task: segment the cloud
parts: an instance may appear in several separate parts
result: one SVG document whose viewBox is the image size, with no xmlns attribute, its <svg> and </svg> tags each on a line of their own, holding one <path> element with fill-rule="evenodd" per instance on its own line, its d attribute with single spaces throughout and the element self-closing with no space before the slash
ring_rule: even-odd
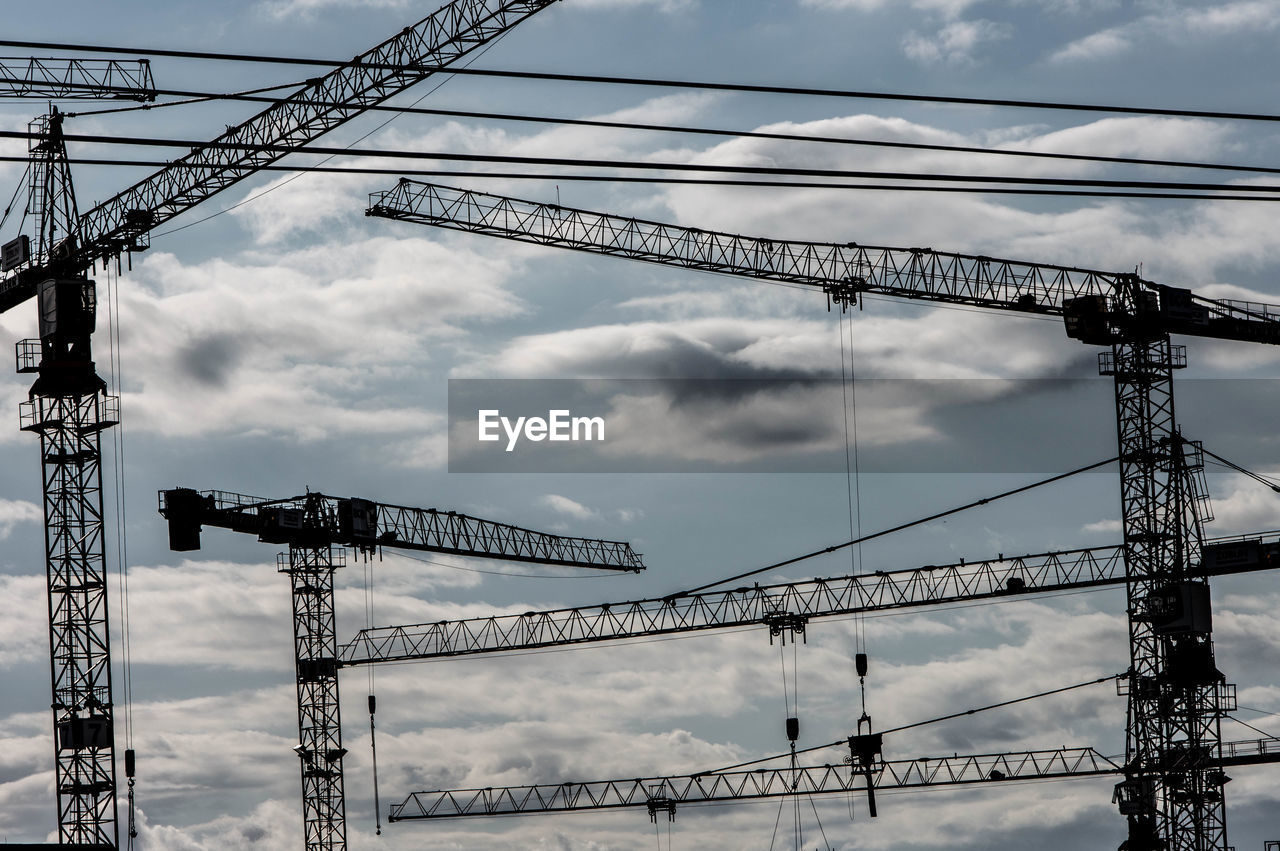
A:
<svg viewBox="0 0 1280 851">
<path fill-rule="evenodd" d="M 1085 524 L 1081 531 L 1089 535 L 1106 533 L 1112 535 L 1117 534 L 1123 531 L 1123 525 L 1120 520 L 1112 519 L 1107 519 Z"/>
<path fill-rule="evenodd" d="M 1232 474 L 1221 486 L 1219 491 L 1218 480 L 1214 482 L 1214 491 L 1225 493 L 1212 497 L 1212 506 L 1215 519 L 1208 527 L 1213 535 L 1242 534 L 1280 528 L 1280 495 L 1257 482 L 1241 475 Z M 1275 479 L 1278 474 L 1274 471 L 1262 471 L 1262 475 Z"/>
<path fill-rule="evenodd" d="M 1209 40 L 1242 35 L 1260 35 L 1280 29 L 1280 0 L 1239 0 L 1222 4 L 1212 4 L 1206 7 L 1184 6 L 1174 3 L 1158 3 L 1159 10 L 1117 26 L 1098 31 L 1061 47 L 1050 56 L 1050 61 L 1061 63 L 1094 61 L 1114 57 L 1151 42 L 1184 46 Z"/>
<path fill-rule="evenodd" d="M 16 525 L 43 521 L 43 512 L 39 505 L 23 500 L 12 500 L 0 498 L 0 541 L 8 538 Z"/>
<path fill-rule="evenodd" d="M 373 237 L 343 246 L 315 246 L 288 252 L 187 264 L 168 254 L 154 254 L 137 268 L 133 285 L 121 293 L 123 361 L 131 367 L 124 382 L 123 405 L 133 429 L 167 435 L 274 433 L 309 440 L 348 434 L 375 435 L 410 445 L 401 455 L 421 456 L 423 463 L 438 463 L 443 447 L 414 449 L 412 445 L 442 431 L 443 416 L 425 409 L 412 384 L 426 378 L 439 347 L 452 346 L 467 335 L 466 326 L 520 313 L 524 305 L 502 288 L 510 267 L 506 261 L 465 250 L 457 251 L 420 238 Z"/>
<path fill-rule="evenodd" d="M 975 54 L 990 43 L 1010 38 L 1013 30 L 1009 25 L 985 20 L 971 21 L 952 21 L 931 35 L 924 35 L 912 30 L 903 39 L 903 49 L 908 57 L 927 65 L 942 64 L 955 66 L 977 64 Z"/>
<path fill-rule="evenodd" d="M 623 9 L 637 7 L 653 6 L 660 12 L 670 14 L 686 12 L 697 6 L 699 0 L 570 0 L 569 6 L 577 6 L 587 9 Z"/>
<path fill-rule="evenodd" d="M 598 512 L 580 503 L 566 497 L 556 494 L 547 494 L 540 499 L 541 503 L 556 512 L 577 519 L 590 519 L 598 516 Z"/>
<path fill-rule="evenodd" d="M 334 11 L 344 9 L 403 9 L 409 6 L 408 0 L 266 0 L 257 7 L 263 12 L 274 19 L 281 20 L 299 16 L 310 19 L 320 12 Z"/>
</svg>

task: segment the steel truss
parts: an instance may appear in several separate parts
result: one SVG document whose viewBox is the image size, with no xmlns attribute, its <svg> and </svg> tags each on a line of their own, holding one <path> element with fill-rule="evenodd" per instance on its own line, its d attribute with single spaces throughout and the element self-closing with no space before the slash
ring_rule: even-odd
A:
<svg viewBox="0 0 1280 851">
<path fill-rule="evenodd" d="M 343 760 L 347 751 L 342 747 L 336 648 L 336 627 L 334 603 L 334 570 L 344 564 L 343 553 L 328 546 L 308 547 L 291 545 L 286 563 L 281 555 L 280 571 L 290 576 L 292 592 L 299 741 L 296 751 L 300 759 L 302 780 L 305 847 L 308 851 L 341 851 L 346 848 Z"/>
<path fill-rule="evenodd" d="M 1185 441 L 1176 427 L 1172 372 L 1186 364 L 1184 347 L 1172 345 L 1167 334 L 1159 333 L 1131 342 L 1119 342 L 1100 357 L 1102 373 L 1114 376 L 1120 452 L 1122 509 L 1129 580 L 1127 585 L 1131 665 L 1129 677 L 1126 741 L 1126 782 L 1118 792 L 1131 830 L 1125 851 L 1225 851 L 1227 845 L 1224 784 L 1228 778 L 1210 759 L 1220 748 L 1222 716 L 1234 708 L 1232 692 L 1215 666 L 1210 624 L 1188 624 L 1176 633 L 1159 628 L 1157 606 L 1172 590 L 1204 578 L 1199 571 L 1203 521 L 1212 519 L 1199 479 L 1203 465 L 1196 446 Z M 1120 294 L 1137 327 L 1142 322 L 1142 305 L 1132 291 Z"/>
<path fill-rule="evenodd" d="M 450 512 L 386 505 L 358 498 L 334 498 L 317 492 L 284 499 L 266 499 L 236 493 L 178 488 L 160 492 L 159 509 L 169 522 L 170 548 L 187 551 L 200 548 L 200 528 L 206 525 L 256 535 L 261 542 L 288 544 L 288 556 L 278 558 L 279 571 L 291 577 L 299 738 L 296 750 L 301 762 L 305 846 L 308 851 L 342 851 L 346 848 L 343 760 L 347 752 L 342 744 L 338 678 L 339 666 L 334 600 L 334 571 L 345 564 L 345 545 L 367 554 L 379 547 L 445 552 L 529 562 L 541 562 L 609 570 L 643 570 L 641 559 L 626 543 L 552 535 Z"/>
<path fill-rule="evenodd" d="M 896 761 L 876 760 L 866 767 L 858 764 L 858 756 L 852 752 L 845 763 L 746 770 L 723 770 L 673 776 L 415 793 L 391 809 L 390 821 L 401 821 L 646 807 L 652 817 L 666 811 L 672 818 L 679 805 L 755 800 L 764 798 L 843 793 L 873 789 L 899 789 L 1120 775 L 1126 769 L 1091 748 L 1063 748 L 1052 750 L 980 755 L 957 755 Z M 1214 765 L 1253 765 L 1280 762 L 1280 738 L 1225 743 L 1208 760 Z"/>
<path fill-rule="evenodd" d="M 402 178 L 393 189 L 371 194 L 367 215 L 654 263 L 819 288 L 838 301 L 850 303 L 863 293 L 1061 316 L 1070 300 L 1091 295 L 1108 295 L 1134 281 L 1155 292 L 1171 289 L 1137 279 L 1133 274 L 1015 261 L 922 248 L 899 248 L 767 239 L 715 232 L 447 187 Z M 1205 318 L 1164 320 L 1171 330 L 1205 336 L 1280 343 L 1280 306 L 1195 298 L 1207 311 Z"/>
<path fill-rule="evenodd" d="M 155 101 L 156 93 L 149 60 L 126 61 L 103 59 L 54 58 L 0 58 L 0 98 L 27 97 L 86 99 L 124 99 L 145 102 Z"/>
<path fill-rule="evenodd" d="M 393 190 L 373 195 L 368 214 L 540 244 L 822 289 L 831 302 L 846 308 L 865 293 L 1063 316 L 1069 337 L 1111 349 L 1101 357 L 1102 372 L 1115 378 L 1131 655 L 1125 779 L 1115 796 L 1131 828 L 1125 851 L 1226 851 L 1224 777 L 1208 760 L 1220 743 L 1220 720 L 1233 701 L 1231 688 L 1214 666 L 1208 587 L 1197 572 L 1207 502 L 1197 484 L 1201 474 L 1198 448 L 1181 438 L 1174 417 L 1172 370 L 1185 364 L 1183 348 L 1170 345 L 1170 333 L 1280 344 L 1280 307 L 1205 299 L 1187 290 L 1156 284 L 1136 276 L 935 251 L 784 241 L 736 236 L 401 180 Z"/>
<path fill-rule="evenodd" d="M 39 283 L 40 339 L 21 341 L 17 346 L 18 372 L 38 375 L 27 402 L 20 404 L 20 427 L 40 436 L 45 530 L 56 791 L 60 842 L 69 846 L 117 848 L 119 834 L 116 801 L 114 719 L 101 472 L 100 432 L 119 422 L 118 399 L 109 395 L 93 364 L 89 343 L 96 306 L 93 281 L 52 278 Z M 36 123 L 38 137 L 32 143 L 33 204 L 37 215 L 38 256 L 57 260 L 76 239 L 76 204 L 61 132 L 61 116 L 55 112 Z"/>
<path fill-rule="evenodd" d="M 213 139 L 210 146 L 199 148 L 83 214 L 80 223 L 82 238 L 75 256 L 79 269 L 88 270 L 96 262 L 146 247 L 146 235 L 154 228 L 287 155 L 287 150 L 310 142 L 414 84 L 432 76 L 438 67 L 449 65 L 552 4 L 556 0 L 454 0 L 427 17 L 325 75 L 309 81 L 296 92 Z M 0 281 L 0 313 L 31 297 L 35 281 L 23 274 Z"/>
<path fill-rule="evenodd" d="M 801 629 L 811 619 L 904 608 L 911 608 L 1123 584 L 1126 580 L 1123 546 L 1110 546 L 837 577 L 615 603 L 421 624 L 364 629 L 339 649 L 340 665 L 347 666 L 514 651 L 667 634 L 777 624 L 789 619 Z M 1217 546 L 1203 573 L 1212 576 L 1271 568 L 1269 557 L 1230 558 Z M 1230 549 L 1264 547 L 1260 537 L 1222 543 Z M 1275 548 L 1274 536 L 1268 536 L 1267 551 Z"/>
<path fill-rule="evenodd" d="M 670 807 L 687 804 L 741 801 L 773 797 L 835 793 L 866 790 L 867 773 L 846 764 L 710 772 L 678 776 L 416 793 L 391 808 L 390 822 L 400 821 L 654 806 L 671 812 Z M 1021 780 L 1116 775 L 1123 769 L 1091 748 L 1063 748 L 1055 750 L 983 755 L 950 756 L 875 762 L 869 775 L 875 789 L 914 788 Z"/>
</svg>

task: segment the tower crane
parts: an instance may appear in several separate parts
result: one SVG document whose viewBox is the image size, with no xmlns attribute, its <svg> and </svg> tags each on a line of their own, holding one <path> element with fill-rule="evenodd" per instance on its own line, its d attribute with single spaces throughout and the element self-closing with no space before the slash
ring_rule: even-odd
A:
<svg viewBox="0 0 1280 851">
<path fill-rule="evenodd" d="M 39 285 L 47 290 L 40 325 L 41 341 L 18 347 L 18 372 L 38 371 L 39 347 L 48 346 L 49 368 L 41 378 L 40 394 L 77 397 L 70 407 L 58 405 L 54 415 L 78 416 L 83 428 L 41 430 L 33 402 L 20 408 L 21 428 L 41 432 L 46 529 L 46 542 L 55 746 L 55 769 L 60 825 L 75 825 L 61 835 L 78 839 L 82 848 L 114 848 L 106 839 L 117 837 L 112 692 L 104 565 L 99 431 L 118 420 L 117 398 L 107 395 L 101 379 L 77 376 L 77 360 L 88 357 L 88 338 L 93 322 L 93 290 L 44 281 Z M 6 274 L 46 258 L 64 258 L 78 215 L 61 129 L 63 117 L 55 107 L 31 124 L 27 210 L 35 216 L 36 248 L 33 256 L 30 237 L 23 234 L 0 247 L 0 271 Z M 155 92 L 149 62 L 128 63 L 114 59 L 0 59 L 0 98 L 52 97 L 82 100 L 113 99 L 154 100 Z M 133 777 L 132 751 L 126 751 L 126 775 Z"/>
<path fill-rule="evenodd" d="M 148 247 L 150 231 L 286 155 L 289 146 L 306 144 L 471 53 L 551 4 L 555 0 L 453 0 L 428 16 L 219 135 L 210 146 L 197 149 L 82 214 L 77 210 L 60 118 L 55 112 L 43 126 L 32 167 L 41 182 L 40 234 L 35 251 L 24 251 L 22 240 L 7 253 L 0 280 L 0 313 L 35 297 L 40 318 L 40 338 L 17 343 L 18 371 L 38 376 L 20 412 L 21 429 L 40 435 L 50 628 L 56 790 L 60 841 L 65 844 L 114 848 L 120 844 L 116 810 L 115 749 L 101 493 L 100 434 L 119 420 L 118 401 L 107 393 L 91 357 L 96 308 L 94 284 L 88 276 L 96 265 Z"/>
<path fill-rule="evenodd" d="M 344 546 L 366 553 L 384 547 L 618 571 L 643 571 L 642 561 L 627 543 L 548 534 L 457 513 L 382 504 L 362 499 L 333 498 L 317 492 L 275 501 L 219 491 L 200 492 L 182 488 L 160 492 L 160 512 L 168 520 L 170 547 L 178 552 L 199 549 L 202 525 L 257 535 L 259 541 L 288 545 L 288 555 L 280 554 L 279 571 L 291 577 L 299 737 L 306 851 L 341 851 L 346 848 L 343 762 L 338 685 L 338 655 L 334 600 L 334 571 L 344 565 Z"/>
<path fill-rule="evenodd" d="M 1208 761 L 1220 742 L 1226 683 L 1215 664 L 1208 587 L 1198 570 L 1207 506 L 1200 446 L 1183 438 L 1175 419 L 1172 373 L 1186 366 L 1185 347 L 1171 343 L 1171 333 L 1268 344 L 1280 344 L 1280 307 L 1205 298 L 1185 289 L 1159 284 L 1135 274 L 1015 261 L 922 248 L 898 248 L 755 238 L 532 202 L 402 179 L 394 188 L 373 195 L 367 214 L 528 242 L 742 277 L 814 287 L 843 309 L 869 294 L 1062 317 L 1069 337 L 1106 348 L 1099 356 L 1099 371 L 1115 380 L 1130 652 L 1124 779 L 1116 787 L 1116 799 L 1129 824 L 1125 851 L 1225 851 L 1227 845 L 1223 774 Z"/>
</svg>

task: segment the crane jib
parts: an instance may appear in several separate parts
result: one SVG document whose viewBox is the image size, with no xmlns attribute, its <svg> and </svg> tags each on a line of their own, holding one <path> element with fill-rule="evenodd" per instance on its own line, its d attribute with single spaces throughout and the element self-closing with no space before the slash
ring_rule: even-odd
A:
<svg viewBox="0 0 1280 851">
<path fill-rule="evenodd" d="M 286 147 L 306 144 L 411 86 L 431 76 L 511 29 L 556 0 L 457 0 L 323 76 L 308 81 L 300 90 L 218 136 L 209 147 L 199 148 L 80 216 L 81 244 L 72 265 L 88 271 L 95 263 L 145 248 L 145 234 L 286 155 Z M 21 281 L 0 282 L 0 313 L 31 297 L 35 291 Z M 48 275 L 35 269 L 37 279 Z"/>
<path fill-rule="evenodd" d="M 1143 280 L 1137 275 L 934 250 L 760 238 L 686 227 L 402 179 L 393 189 L 372 194 L 367 214 L 520 241 L 768 281 L 821 288 L 834 303 L 847 307 L 865 294 L 1065 317 L 1069 336 L 1104 346 L 1133 333 L 1170 333 L 1275 344 L 1280 343 L 1280 307 L 1202 298 L 1189 290 Z M 1124 305 L 1137 304 L 1138 316 L 1131 316 Z"/>
</svg>

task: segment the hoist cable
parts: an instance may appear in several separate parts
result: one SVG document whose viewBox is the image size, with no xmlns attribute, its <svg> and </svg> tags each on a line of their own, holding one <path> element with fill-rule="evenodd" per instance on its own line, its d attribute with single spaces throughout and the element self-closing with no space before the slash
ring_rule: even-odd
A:
<svg viewBox="0 0 1280 851">
<path fill-rule="evenodd" d="M 911 528 L 1051 484 L 1117 462 L 1118 455 L 1108 459 L 1088 465 L 1026 485 L 886 529 L 859 537 L 855 539 L 787 559 L 670 595 L 671 596 L 691 595 L 714 587 L 793 564 Z"/>
</svg>

